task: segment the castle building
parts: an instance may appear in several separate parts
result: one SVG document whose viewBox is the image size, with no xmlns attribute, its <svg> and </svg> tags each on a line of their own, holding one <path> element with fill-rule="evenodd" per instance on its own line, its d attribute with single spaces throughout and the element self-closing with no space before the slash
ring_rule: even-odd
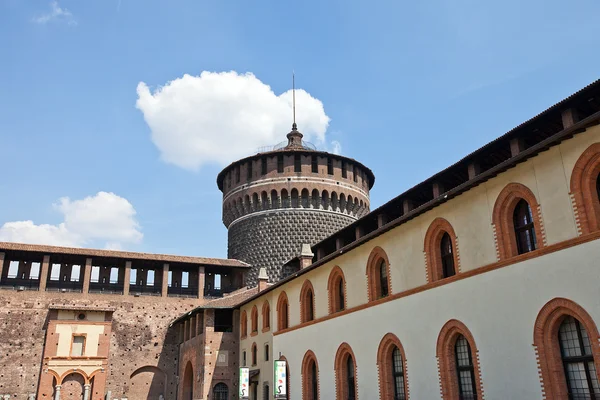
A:
<svg viewBox="0 0 600 400">
<path fill-rule="evenodd" d="M 600 247 L 600 81 L 596 81 L 369 213 L 368 194 L 374 175 L 359 162 L 310 149 L 295 128 L 289 135 L 287 145 L 233 163 L 219 174 L 218 183 L 223 193 L 223 219 L 230 232 L 229 255 L 238 259 L 218 259 L 0 243 L 0 323 L 4 340 L 0 344 L 0 399 L 130 399 L 209 400 L 286 398 L 294 400 L 505 399 L 600 399 L 600 302 L 598 294 Z M 304 236 L 293 220 L 316 221 L 312 234 Z M 320 236 L 328 223 L 336 226 L 331 233 Z M 240 371 L 248 380 L 248 386 L 240 386 Z M 274 378 L 274 362 L 284 369 Z M 286 226 L 282 231 L 271 230 L 270 224 Z"/>
<path fill-rule="evenodd" d="M 228 230 L 228 257 L 244 261 L 253 265 L 246 280 L 249 286 L 257 285 L 258 270 L 264 267 L 271 282 L 275 282 L 296 271 L 284 267 L 285 262 L 299 254 L 302 244 L 315 244 L 355 221 L 369 212 L 369 191 L 374 183 L 374 174 L 361 163 L 349 158 L 316 150 L 314 146 L 306 142 L 294 123 L 291 132 L 287 134 L 288 141 L 252 156 L 236 161 L 224 169 L 217 177 L 218 188 L 223 191 L 223 221 Z"/>
</svg>

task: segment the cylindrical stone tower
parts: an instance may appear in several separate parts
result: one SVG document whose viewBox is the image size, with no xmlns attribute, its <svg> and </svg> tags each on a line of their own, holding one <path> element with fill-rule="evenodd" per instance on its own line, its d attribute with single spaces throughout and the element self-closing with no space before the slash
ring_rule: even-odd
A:
<svg viewBox="0 0 600 400">
<path fill-rule="evenodd" d="M 256 286 L 258 270 L 265 266 L 270 282 L 276 282 L 283 277 L 282 264 L 300 254 L 302 244 L 315 244 L 369 212 L 369 191 L 374 183 L 374 176 L 371 170 L 353 159 L 316 150 L 314 146 L 302 140 L 303 135 L 294 126 L 291 132 L 287 135 L 288 141 L 258 154 L 234 162 L 221 171 L 217 178 L 218 187 L 223 193 L 223 221 L 228 230 L 228 257 L 246 261 L 253 266 L 246 280 L 249 286 Z"/>
</svg>

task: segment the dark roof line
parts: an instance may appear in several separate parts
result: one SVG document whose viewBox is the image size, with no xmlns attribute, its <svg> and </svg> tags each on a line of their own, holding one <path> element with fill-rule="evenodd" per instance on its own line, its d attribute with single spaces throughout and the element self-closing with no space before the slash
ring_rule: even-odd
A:
<svg viewBox="0 0 600 400">
<path fill-rule="evenodd" d="M 472 188 L 481 184 L 508 169 L 569 138 L 578 133 L 584 132 L 588 127 L 600 124 L 600 110 L 572 125 L 554 134 L 514 156 L 477 175 L 473 178 L 449 190 L 442 195 L 423 204 L 377 229 L 365 235 L 317 261 L 308 267 L 304 268 L 238 304 L 240 307 L 300 276 L 338 257 L 348 251 L 360 246 L 382 234 L 438 206 Z M 479 149 L 443 171 L 462 163 L 492 144 L 508 137 L 519 129 L 565 104 L 576 96 L 593 87 L 600 88 L 600 79 L 584 88 L 541 113 Z M 440 172 L 422 183 L 396 197 L 351 225 L 355 226 L 366 218 L 377 214 L 377 211 L 392 203 L 396 202 L 407 193 L 429 181 L 441 173 Z M 337 233 L 315 245 L 313 249 L 319 247 L 319 245 L 337 235 Z"/>
<path fill-rule="evenodd" d="M 216 266 L 247 268 L 251 267 L 248 263 L 233 259 L 226 259 L 171 255 L 121 251 L 84 248 L 61 247 L 57 246 L 4 242 L 0 242 L 0 251 L 23 251 L 53 254 L 59 254 L 116 258 L 138 260 L 161 261 L 165 262 L 198 264 Z"/>
<path fill-rule="evenodd" d="M 375 180 L 375 176 L 371 169 L 367 167 L 361 162 L 349 157 L 344 156 L 323 151 L 313 150 L 299 149 L 283 149 L 259 153 L 234 161 L 224 168 L 221 171 L 217 176 L 217 184 L 219 189 L 223 191 L 223 183 L 225 172 L 232 168 L 235 165 L 255 159 L 258 159 L 264 156 L 272 156 L 283 153 L 291 153 L 289 154 L 299 153 L 318 154 L 316 155 L 336 158 L 342 160 L 349 161 L 357 165 L 367 173 L 369 177 L 369 190 L 373 187 Z"/>
</svg>

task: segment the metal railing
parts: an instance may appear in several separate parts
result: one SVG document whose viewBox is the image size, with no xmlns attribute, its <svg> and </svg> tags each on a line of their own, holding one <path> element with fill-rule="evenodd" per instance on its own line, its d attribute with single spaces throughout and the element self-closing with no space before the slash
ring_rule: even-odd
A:
<svg viewBox="0 0 600 400">
<path fill-rule="evenodd" d="M 0 281 L 0 288 L 6 289 L 21 290 L 39 290 L 39 278 L 18 278 L 17 275 L 8 275 Z"/>
<path fill-rule="evenodd" d="M 90 282 L 88 291 L 91 293 L 119 294 L 122 294 L 124 289 L 124 284 L 117 281 L 109 281 L 108 283 L 104 282 L 105 283 L 97 282 Z"/>
<path fill-rule="evenodd" d="M 156 285 L 152 286 L 144 285 L 132 285 L 134 284 L 130 285 L 129 293 L 132 295 L 139 294 L 139 295 L 156 296 L 161 296 L 162 294 L 162 285 L 158 286 Z"/>
<path fill-rule="evenodd" d="M 197 297 L 198 295 L 198 288 L 192 287 L 168 287 L 167 296 L 172 297 Z"/>
<path fill-rule="evenodd" d="M 49 280 L 46 287 L 46 291 L 55 291 L 78 292 L 82 292 L 83 287 L 83 283 L 78 281 L 67 281 L 53 280 Z"/>
</svg>

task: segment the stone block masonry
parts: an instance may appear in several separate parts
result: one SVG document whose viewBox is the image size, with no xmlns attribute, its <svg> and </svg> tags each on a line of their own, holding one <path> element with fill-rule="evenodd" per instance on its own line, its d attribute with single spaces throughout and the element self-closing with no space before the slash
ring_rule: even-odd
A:
<svg viewBox="0 0 600 400">
<path fill-rule="evenodd" d="M 345 214 L 309 209 L 287 209 L 253 215 L 237 221 L 229 227 L 228 236 L 228 257 L 243 260 L 253 266 L 246 279 L 249 286 L 257 285 L 258 270 L 265 266 L 270 282 L 276 282 L 283 277 L 282 265 L 300 254 L 302 244 L 315 244 L 353 222 L 355 218 Z"/>
</svg>

